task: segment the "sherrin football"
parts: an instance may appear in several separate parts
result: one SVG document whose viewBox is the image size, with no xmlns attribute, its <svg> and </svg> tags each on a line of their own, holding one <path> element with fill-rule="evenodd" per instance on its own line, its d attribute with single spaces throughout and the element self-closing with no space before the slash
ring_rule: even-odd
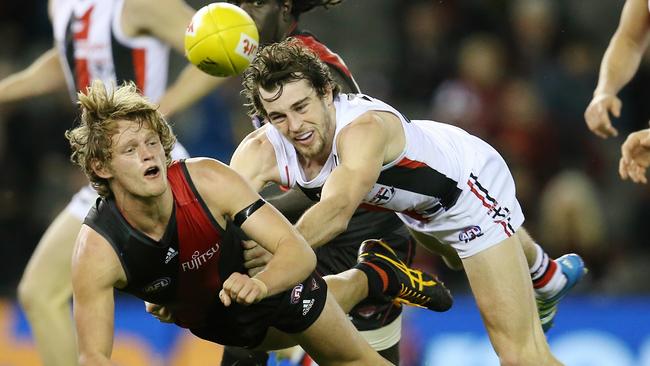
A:
<svg viewBox="0 0 650 366">
<path fill-rule="evenodd" d="M 246 12 L 236 5 L 222 2 L 207 5 L 198 10 L 193 17 L 185 33 L 184 43 L 187 59 L 203 71 L 211 75 L 222 77 L 238 75 L 247 67 L 255 56 L 258 49 L 259 39 L 257 28 L 253 20 Z"/>
</svg>

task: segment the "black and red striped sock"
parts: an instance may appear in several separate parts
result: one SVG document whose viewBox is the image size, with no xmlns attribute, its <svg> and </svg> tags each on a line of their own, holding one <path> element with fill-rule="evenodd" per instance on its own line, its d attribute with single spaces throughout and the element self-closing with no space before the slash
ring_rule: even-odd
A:
<svg viewBox="0 0 650 366">
<path fill-rule="evenodd" d="M 369 298 L 383 300 L 397 296 L 399 289 L 399 282 L 393 268 L 381 261 L 365 261 L 357 264 L 354 268 L 362 271 L 365 273 L 368 280 L 368 288 Z"/>
</svg>

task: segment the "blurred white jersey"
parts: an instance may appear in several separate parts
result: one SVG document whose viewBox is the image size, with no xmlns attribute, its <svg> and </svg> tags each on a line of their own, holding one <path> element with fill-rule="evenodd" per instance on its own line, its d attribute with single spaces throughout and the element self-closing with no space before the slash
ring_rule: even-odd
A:
<svg viewBox="0 0 650 366">
<path fill-rule="evenodd" d="M 324 166 L 316 177 L 307 181 L 298 160 L 296 151 L 289 141 L 272 126 L 266 128 L 266 134 L 274 148 L 283 185 L 291 187 L 297 185 L 310 197 L 317 198 L 329 175 L 338 164 L 336 141 L 341 130 L 361 115 L 369 111 L 385 111 L 395 115 L 401 120 L 405 135 L 405 148 L 398 158 L 384 165 L 378 179 L 363 200 L 364 207 L 398 212 L 398 216 L 410 227 L 418 231 L 431 234 L 444 243 L 452 244 L 464 258 L 497 243 L 514 233 L 523 221 L 523 215 L 515 196 L 514 182 L 505 163 L 498 153 L 487 143 L 457 127 L 432 121 L 410 121 L 394 108 L 379 100 L 360 94 L 340 94 L 334 101 L 336 112 L 336 128 L 332 150 Z M 492 232 L 492 225 L 500 232 Z M 471 248 L 466 247 L 471 240 Z"/>
<path fill-rule="evenodd" d="M 158 102 L 164 93 L 167 82 L 169 55 L 169 46 L 155 38 L 147 36 L 129 38 L 123 32 L 121 25 L 124 0 L 53 0 L 53 24 L 55 43 L 58 50 L 72 100 L 76 100 L 77 91 L 84 90 L 93 79 L 101 79 L 107 85 L 119 85 L 124 81 L 134 81 L 141 92 L 153 102 Z"/>
</svg>

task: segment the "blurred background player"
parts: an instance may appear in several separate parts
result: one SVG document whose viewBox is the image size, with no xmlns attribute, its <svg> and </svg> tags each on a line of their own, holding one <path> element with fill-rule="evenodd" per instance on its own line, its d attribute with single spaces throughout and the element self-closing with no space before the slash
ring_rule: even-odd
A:
<svg viewBox="0 0 650 366">
<path fill-rule="evenodd" d="M 593 93 L 593 97 L 584 114 L 587 125 L 594 134 L 602 138 L 614 137 L 618 136 L 618 131 L 612 124 L 611 117 L 621 118 L 622 102 L 618 95 L 622 88 L 630 82 L 638 70 L 650 42 L 650 3 L 644 0 L 627 0 L 622 10 L 618 26 L 602 59 L 597 86 Z M 622 179 L 629 179 L 637 183 L 646 183 L 646 170 L 648 166 L 647 153 L 650 142 L 647 129 L 630 134 L 621 147 L 622 155 L 619 165 L 619 173 Z"/>
<path fill-rule="evenodd" d="M 621 117 L 622 103 L 618 96 L 622 88 L 630 82 L 636 73 L 650 41 L 650 14 L 649 3 L 644 0 L 627 0 L 623 8 L 617 28 L 602 59 L 597 86 L 593 93 L 593 97 L 585 111 L 584 116 L 588 127 L 596 135 L 602 138 L 614 137 L 618 135 L 618 131 L 612 124 L 611 117 Z"/>
<path fill-rule="evenodd" d="M 167 89 L 168 62 L 170 47 L 182 54 L 184 50 L 183 41 L 185 29 L 195 11 L 181 0 L 109 0 L 51 0 L 47 6 L 53 28 L 54 45 L 27 68 L 0 81 L 0 102 L 4 103 L 51 93 L 67 87 L 74 103 L 78 90 L 84 90 L 94 78 L 116 85 L 126 80 L 133 80 L 145 96 L 161 105 L 161 110 L 168 115 L 193 103 L 218 85 L 223 80 L 207 76 L 191 65 L 185 68 L 174 84 Z M 19 299 L 28 318 L 41 358 L 46 365 L 76 365 L 76 344 L 70 312 L 71 285 L 70 262 L 74 239 L 79 231 L 83 219 L 97 197 L 91 186 L 85 186 L 74 196 L 69 204 L 56 218 L 42 237 L 25 270 L 19 286 Z M 176 152 L 175 158 L 186 156 L 184 152 Z"/>
</svg>

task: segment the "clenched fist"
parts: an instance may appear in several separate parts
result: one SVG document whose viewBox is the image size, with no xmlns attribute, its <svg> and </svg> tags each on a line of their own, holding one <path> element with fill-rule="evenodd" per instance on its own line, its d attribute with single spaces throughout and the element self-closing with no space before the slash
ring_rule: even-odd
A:
<svg viewBox="0 0 650 366">
<path fill-rule="evenodd" d="M 230 306 L 233 300 L 240 304 L 249 305 L 258 302 L 267 296 L 268 289 L 265 283 L 258 279 L 252 278 L 247 275 L 239 273 L 234 273 L 223 283 L 223 287 L 219 294 L 219 298 L 225 306 Z"/>
</svg>

